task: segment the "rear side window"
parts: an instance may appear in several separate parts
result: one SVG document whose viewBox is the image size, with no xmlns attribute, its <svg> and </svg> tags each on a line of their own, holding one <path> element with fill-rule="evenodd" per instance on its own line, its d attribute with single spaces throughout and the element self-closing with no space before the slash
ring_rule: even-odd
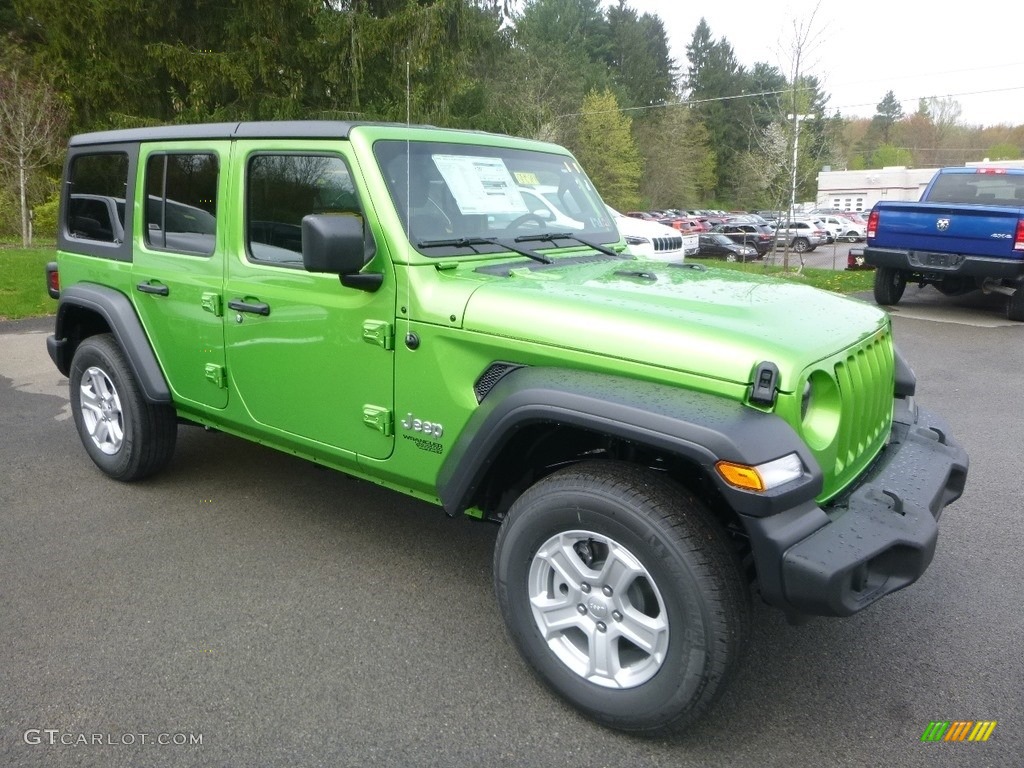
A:
<svg viewBox="0 0 1024 768">
<path fill-rule="evenodd" d="M 128 180 L 129 159 L 127 154 L 119 153 L 79 154 L 71 160 L 68 172 L 69 193 L 64 210 L 64 230 L 68 237 L 74 240 L 83 240 L 119 245 L 125 241 L 125 197 Z"/>
<path fill-rule="evenodd" d="M 216 236 L 216 197 L 218 181 L 218 159 L 214 153 L 182 153 L 178 154 L 158 154 L 150 156 L 146 163 L 144 223 L 146 243 L 151 247 L 198 255 L 209 255 L 214 252 Z"/>
<path fill-rule="evenodd" d="M 292 154 L 260 154 L 251 158 L 248 164 L 246 182 L 246 236 L 248 255 L 252 261 L 296 267 L 302 267 L 302 219 L 309 214 L 326 213 L 362 215 L 352 178 L 344 161 L 336 156 Z"/>
</svg>

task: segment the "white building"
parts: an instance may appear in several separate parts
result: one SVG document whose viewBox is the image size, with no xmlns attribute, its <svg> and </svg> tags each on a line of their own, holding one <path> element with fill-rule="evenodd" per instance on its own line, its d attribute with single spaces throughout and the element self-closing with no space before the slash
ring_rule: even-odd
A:
<svg viewBox="0 0 1024 768">
<path fill-rule="evenodd" d="M 904 166 L 894 166 L 877 169 L 842 171 L 832 171 L 826 168 L 818 174 L 818 188 L 816 204 L 820 208 L 832 208 L 845 211 L 869 211 L 875 203 L 881 200 L 917 201 L 938 168 L 908 168 Z M 1024 167 L 1024 160 L 992 161 L 967 162 L 966 167 Z"/>
</svg>

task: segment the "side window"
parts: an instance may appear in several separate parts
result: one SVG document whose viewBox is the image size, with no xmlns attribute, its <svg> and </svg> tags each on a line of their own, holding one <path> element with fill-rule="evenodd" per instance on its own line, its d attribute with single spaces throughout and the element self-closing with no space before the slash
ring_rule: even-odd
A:
<svg viewBox="0 0 1024 768">
<path fill-rule="evenodd" d="M 129 163 L 127 153 L 111 153 L 78 155 L 71 163 L 68 176 L 70 191 L 64 213 L 64 226 L 70 238 L 119 244 L 124 241 L 125 203 Z"/>
<path fill-rule="evenodd" d="M 336 156 L 289 154 L 284 155 L 260 154 L 252 157 L 248 164 L 246 182 L 246 244 L 249 258 L 256 262 L 302 267 L 302 239 L 301 222 L 305 216 L 318 213 L 334 213 L 362 216 L 355 189 L 348 168 L 342 159 Z"/>
<path fill-rule="evenodd" d="M 157 154 L 150 156 L 146 163 L 144 223 L 146 243 L 152 247 L 199 255 L 209 255 L 214 252 L 216 236 L 216 196 L 218 180 L 218 163 L 216 155 L 209 153 L 189 154 Z"/>
</svg>

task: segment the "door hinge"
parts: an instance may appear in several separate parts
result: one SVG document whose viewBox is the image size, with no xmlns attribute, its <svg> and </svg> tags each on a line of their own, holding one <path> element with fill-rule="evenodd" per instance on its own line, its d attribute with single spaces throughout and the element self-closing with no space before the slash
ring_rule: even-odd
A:
<svg viewBox="0 0 1024 768">
<path fill-rule="evenodd" d="M 393 349 L 394 343 L 394 333 L 392 324 L 386 321 L 376 320 L 366 320 L 363 324 L 363 340 L 368 343 L 380 346 L 385 350 L 389 350 Z"/>
<path fill-rule="evenodd" d="M 222 316 L 223 311 L 220 294 L 212 292 L 203 292 L 201 299 L 201 305 L 204 310 L 209 312 L 218 317 Z"/>
<path fill-rule="evenodd" d="M 393 416 L 391 410 L 384 407 L 367 404 L 363 406 L 363 423 L 367 426 L 381 432 L 383 436 L 390 437 L 393 433 Z"/>
<path fill-rule="evenodd" d="M 205 377 L 210 381 L 217 385 L 218 388 L 226 388 L 226 373 L 225 368 L 221 365 L 213 363 L 209 363 L 205 365 Z"/>
</svg>

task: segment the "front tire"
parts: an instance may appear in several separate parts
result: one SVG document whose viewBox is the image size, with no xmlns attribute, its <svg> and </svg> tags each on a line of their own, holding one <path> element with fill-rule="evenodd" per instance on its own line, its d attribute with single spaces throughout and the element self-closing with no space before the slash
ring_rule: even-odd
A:
<svg viewBox="0 0 1024 768">
<path fill-rule="evenodd" d="M 120 347 L 110 333 L 90 337 L 81 342 L 75 352 L 69 373 L 70 399 L 74 421 L 85 449 L 96 465 L 111 478 L 126 481 L 137 480 L 157 472 L 169 462 L 175 448 L 177 424 L 175 411 L 171 406 L 151 404 L 145 400 Z"/>
<path fill-rule="evenodd" d="M 874 297 L 877 304 L 884 306 L 896 305 L 900 300 L 905 290 L 907 280 L 905 272 L 889 267 L 878 267 L 875 274 L 874 287 Z"/>
<path fill-rule="evenodd" d="M 589 462 L 558 471 L 527 490 L 513 505 L 500 530 L 495 553 L 494 576 L 497 596 L 510 636 L 526 662 L 549 687 L 595 721 L 621 730 L 648 731 L 687 725 L 702 715 L 721 692 L 743 647 L 749 621 L 749 596 L 736 556 L 721 527 L 690 493 L 654 471 L 621 463 Z"/>
</svg>

